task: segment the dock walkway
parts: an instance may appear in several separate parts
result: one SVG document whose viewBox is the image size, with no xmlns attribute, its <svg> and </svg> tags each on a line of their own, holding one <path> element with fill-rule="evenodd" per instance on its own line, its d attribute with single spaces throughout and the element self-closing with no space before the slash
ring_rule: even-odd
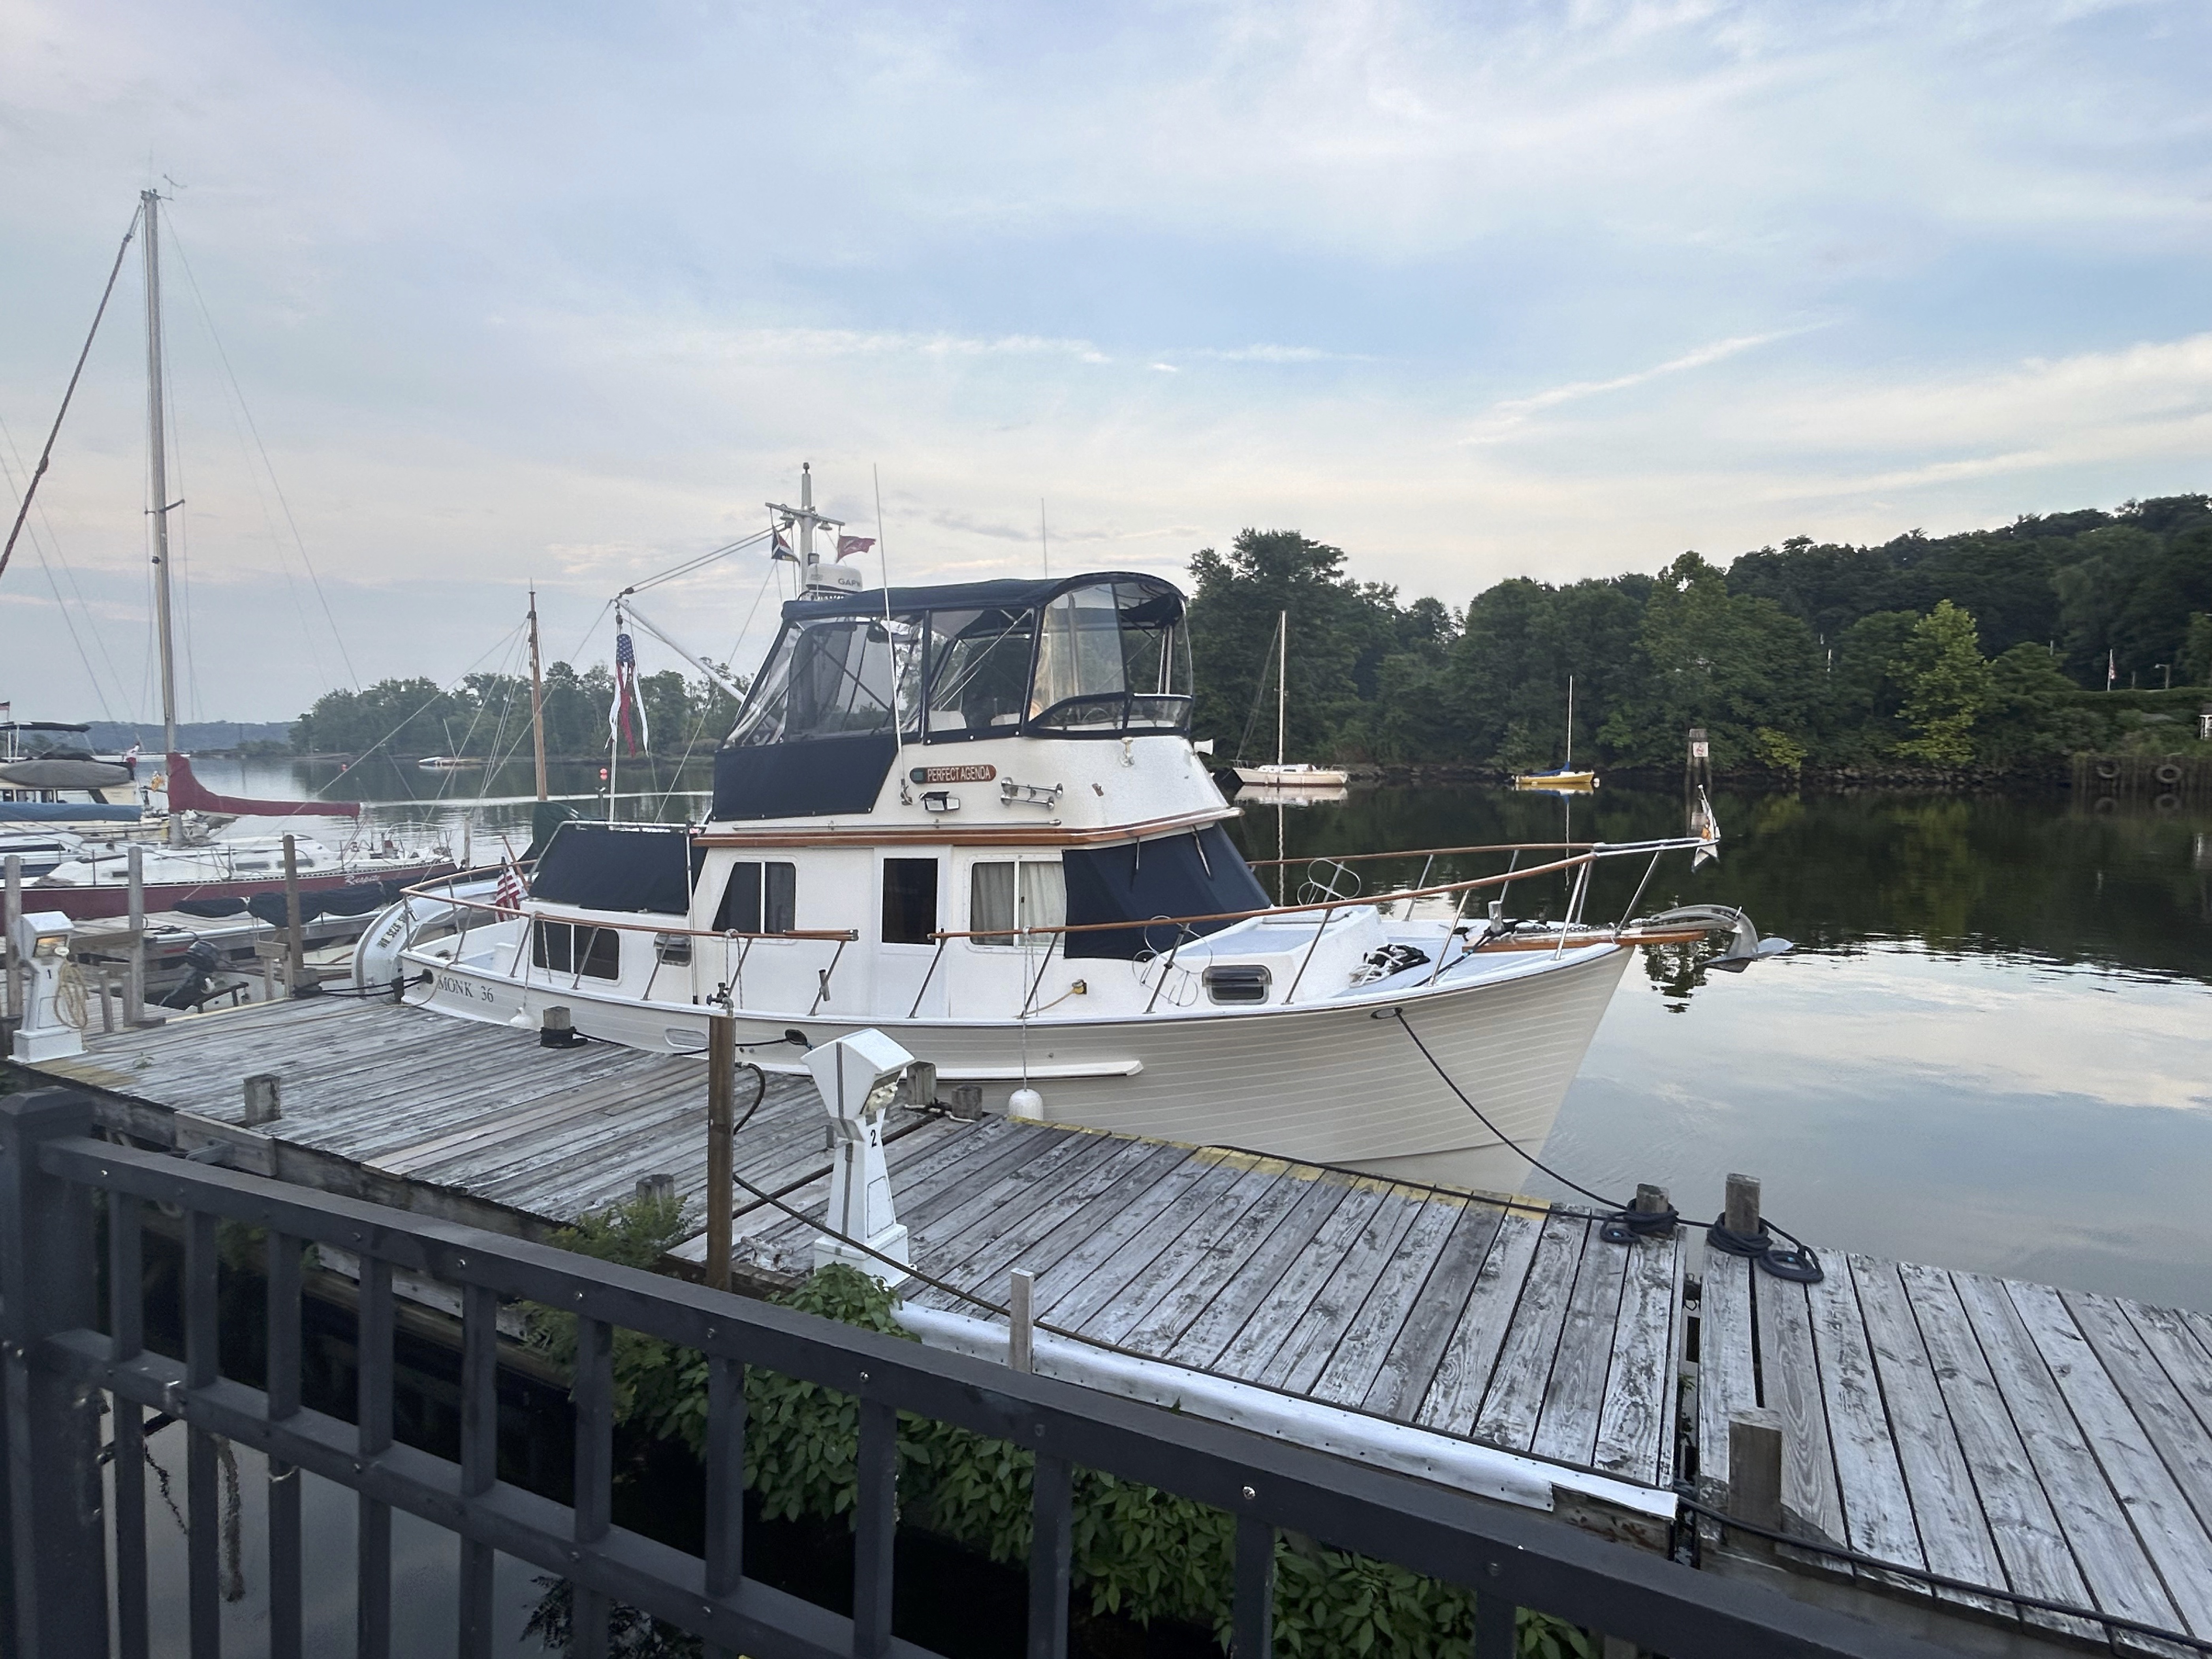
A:
<svg viewBox="0 0 2212 1659">
<path fill-rule="evenodd" d="M 890 1176 L 918 1267 L 964 1295 L 909 1285 L 908 1304 L 929 1340 L 1005 1302 L 1011 1270 L 1032 1273 L 1037 1319 L 1176 1376 L 1280 1401 L 1314 1442 L 1353 1451 L 1372 1440 L 1446 1480 L 1462 1478 L 1449 1449 L 1524 1464 L 1549 1507 L 1595 1504 L 1613 1531 L 1662 1544 L 1678 1476 L 1725 1509 L 1730 1413 L 1759 1406 L 1782 1417 L 1785 1529 L 1904 1568 L 2072 1603 L 2197 1638 L 2212 1638 L 2212 1317 L 2115 1298 L 1823 1250 L 1823 1284 L 1790 1284 L 1705 1249 L 1701 1232 L 1614 1245 L 1584 1213 L 1361 1176 L 1255 1155 L 1005 1119 L 971 1121 L 899 1109 L 888 1126 Z M 99 1091 L 103 1124 L 182 1150 L 222 1140 L 234 1166 L 505 1231 L 539 1231 L 631 1194 L 642 1177 L 665 1174 L 695 1204 L 705 1188 L 704 1060 L 609 1048 L 540 1048 L 532 1034 L 331 997 L 248 1007 L 92 1040 L 92 1053 L 40 1069 Z M 826 1119 L 810 1085 L 779 1077 L 736 1140 L 738 1175 L 802 1212 L 818 1212 L 827 1196 Z M 737 1257 L 756 1289 L 788 1282 L 810 1265 L 813 1229 L 741 1194 Z M 1940 1591 L 1936 1606 L 2029 1637 L 2103 1638 L 2076 1621 L 1973 1593 Z M 1786 1565 L 1925 1602 L 1925 1586 L 1909 1577 L 1785 1549 Z M 282 1117 L 246 1127 L 240 1080 L 259 1072 L 281 1078 Z M 2121 1646 L 2164 1654 L 2190 1650 L 2123 1634 Z M 698 1261 L 702 1237 L 676 1252 Z"/>
</svg>

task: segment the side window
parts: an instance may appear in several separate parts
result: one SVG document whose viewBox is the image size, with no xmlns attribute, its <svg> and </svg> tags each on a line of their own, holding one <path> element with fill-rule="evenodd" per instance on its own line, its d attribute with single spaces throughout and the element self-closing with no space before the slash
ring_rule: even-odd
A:
<svg viewBox="0 0 2212 1659">
<path fill-rule="evenodd" d="M 585 975 L 610 980 L 620 978 L 620 933 L 617 929 L 605 927 L 577 929 L 580 935 L 576 946 L 579 971 Z"/>
<path fill-rule="evenodd" d="M 1010 947 L 1021 942 L 1017 930 L 1057 928 L 1065 925 L 1066 908 L 1064 870 L 1058 860 L 981 861 L 972 866 L 969 922 L 975 945 Z"/>
<path fill-rule="evenodd" d="M 570 923 L 541 921 L 533 922 L 532 961 L 534 966 L 561 972 L 569 972 L 573 969 L 572 945 L 574 930 Z"/>
<path fill-rule="evenodd" d="M 786 861 L 760 862 L 741 861 L 734 864 L 712 924 L 714 931 L 747 933 L 787 933 L 795 929 L 795 865 Z"/>
<path fill-rule="evenodd" d="M 927 945 L 937 927 L 938 864 L 937 859 L 892 859 L 884 860 L 883 891 L 882 942 Z"/>
<path fill-rule="evenodd" d="M 772 933 L 789 933 L 795 930 L 795 864 L 780 861 L 763 864 L 763 931 Z"/>
</svg>

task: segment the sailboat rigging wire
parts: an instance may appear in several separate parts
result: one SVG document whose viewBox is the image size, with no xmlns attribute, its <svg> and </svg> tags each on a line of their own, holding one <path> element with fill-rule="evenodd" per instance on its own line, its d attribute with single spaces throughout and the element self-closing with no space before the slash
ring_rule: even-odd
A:
<svg viewBox="0 0 2212 1659">
<path fill-rule="evenodd" d="M 30 542 L 58 611 L 82 663 L 104 718 L 113 720 L 114 711 L 78 628 L 76 612 L 82 611 L 121 703 L 129 707 L 124 684 L 75 573 L 43 508 L 39 512 L 45 536 L 33 531 Z M 15 480 L 19 469 L 27 477 L 28 471 L 4 418 L 0 418 L 0 439 L 15 464 L 9 467 L 5 456 L 0 456 L 0 476 L 5 477 L 11 492 L 16 489 Z M 76 601 L 74 606 L 64 597 L 52 568 L 58 561 Z M 49 558 L 46 544 L 52 544 L 52 558 Z"/>
<path fill-rule="evenodd" d="M 185 269 L 195 301 L 238 408 L 251 434 L 290 532 L 303 568 L 307 573 L 349 678 L 357 690 L 362 684 L 300 532 L 294 515 L 255 422 L 203 295 L 177 228 L 173 210 L 168 225 L 169 240 Z M 289 588 L 292 585 L 289 568 L 284 570 Z"/>
<path fill-rule="evenodd" d="M 506 647 L 527 624 L 520 623 L 502 635 L 455 678 L 413 709 L 369 746 L 354 757 L 353 766 L 378 751 L 442 697 L 449 695 L 465 682 L 468 674 L 476 671 L 485 660 Z M 319 797 L 347 774 L 343 771 L 309 792 L 309 799 Z"/>
<path fill-rule="evenodd" d="M 135 210 L 119 247 L 99 304 L 39 460 L 24 490 L 23 498 L 4 546 L 0 544 L 0 575 L 3 575 L 17 538 L 22 530 L 39 484 L 50 465 L 52 453 L 119 273 L 125 255 L 138 227 L 142 208 Z"/>
<path fill-rule="evenodd" d="M 659 815 L 664 815 L 680 788 L 684 767 L 690 763 L 700 736 L 703 733 L 713 708 L 712 681 L 670 781 L 668 788 L 663 797 Z M 734 659 L 753 623 L 769 586 L 776 575 L 775 564 L 771 560 L 743 624 L 738 630 L 728 659 Z"/>
<path fill-rule="evenodd" d="M 690 558 L 669 569 L 631 585 L 624 591 L 632 593 L 662 585 L 695 573 L 708 564 L 761 541 L 772 532 L 763 530 Z"/>
</svg>

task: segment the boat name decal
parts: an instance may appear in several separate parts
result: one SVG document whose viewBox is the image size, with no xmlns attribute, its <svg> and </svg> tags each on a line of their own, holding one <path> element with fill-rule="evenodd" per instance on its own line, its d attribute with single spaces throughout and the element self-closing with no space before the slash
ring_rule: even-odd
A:
<svg viewBox="0 0 2212 1659">
<path fill-rule="evenodd" d="M 495 1002 L 499 1000 L 491 988 L 476 984 L 441 974 L 437 980 L 437 988 L 440 994 L 465 999 Z"/>
<path fill-rule="evenodd" d="M 993 781 L 997 776 L 995 766 L 988 763 L 934 767 L 916 767 L 909 774 L 912 782 L 918 784 L 983 783 Z"/>
</svg>

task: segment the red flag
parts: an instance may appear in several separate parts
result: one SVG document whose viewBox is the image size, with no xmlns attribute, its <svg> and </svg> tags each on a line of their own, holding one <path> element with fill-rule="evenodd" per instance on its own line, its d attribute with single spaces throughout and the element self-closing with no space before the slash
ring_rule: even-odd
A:
<svg viewBox="0 0 2212 1659">
<path fill-rule="evenodd" d="M 863 554 L 874 544 L 875 538 L 840 534 L 836 538 L 836 560 L 841 562 L 850 555 Z"/>
</svg>

